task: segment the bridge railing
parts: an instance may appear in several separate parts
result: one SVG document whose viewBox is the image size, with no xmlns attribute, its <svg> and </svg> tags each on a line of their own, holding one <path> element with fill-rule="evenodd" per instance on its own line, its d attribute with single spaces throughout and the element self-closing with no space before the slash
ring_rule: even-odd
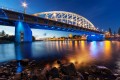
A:
<svg viewBox="0 0 120 80">
<path fill-rule="evenodd" d="M 9 10 L 21 13 L 24 13 L 24 10 L 17 9 L 13 8 L 9 8 L 4 6 L 0 6 L 0 10 L 1 9 Z M 32 12 L 28 11 L 27 10 L 26 14 L 34 14 Z"/>
</svg>

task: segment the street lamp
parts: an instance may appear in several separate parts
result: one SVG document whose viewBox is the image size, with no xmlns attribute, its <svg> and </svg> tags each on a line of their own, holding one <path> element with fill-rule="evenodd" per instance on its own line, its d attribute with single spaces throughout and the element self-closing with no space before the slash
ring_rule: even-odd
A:
<svg viewBox="0 0 120 80">
<path fill-rule="evenodd" d="M 24 1 L 22 4 L 22 5 L 24 9 L 24 13 L 26 13 L 27 3 Z"/>
</svg>

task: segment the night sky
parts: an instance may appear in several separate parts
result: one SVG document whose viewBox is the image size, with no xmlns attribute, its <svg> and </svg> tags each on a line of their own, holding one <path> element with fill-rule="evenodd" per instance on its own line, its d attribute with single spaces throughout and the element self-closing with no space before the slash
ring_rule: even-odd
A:
<svg viewBox="0 0 120 80">
<path fill-rule="evenodd" d="M 84 17 L 91 21 L 95 26 L 101 29 L 104 29 L 104 31 L 108 30 L 109 27 L 113 28 L 112 29 L 112 31 L 116 31 L 117 33 L 117 30 L 120 26 L 120 0 L 26 0 L 28 4 L 27 13 L 33 14 L 35 13 L 49 11 L 66 11 L 75 13 L 79 14 Z M 21 5 L 21 3 L 25 0 L 0 0 L 0 6 L 3 6 L 9 8 L 13 8 L 15 10 L 23 11 L 23 9 Z"/>
</svg>

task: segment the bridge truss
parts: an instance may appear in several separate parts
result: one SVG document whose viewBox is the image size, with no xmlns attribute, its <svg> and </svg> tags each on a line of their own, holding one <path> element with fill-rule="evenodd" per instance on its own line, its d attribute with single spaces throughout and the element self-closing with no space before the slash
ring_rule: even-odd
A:
<svg viewBox="0 0 120 80">
<path fill-rule="evenodd" d="M 51 11 L 49 12 L 44 12 L 33 14 L 36 16 L 42 17 L 48 19 L 60 22 L 70 24 L 76 26 L 85 28 L 93 30 L 98 30 L 91 22 L 82 16 L 79 15 L 74 13 L 62 11 Z"/>
</svg>

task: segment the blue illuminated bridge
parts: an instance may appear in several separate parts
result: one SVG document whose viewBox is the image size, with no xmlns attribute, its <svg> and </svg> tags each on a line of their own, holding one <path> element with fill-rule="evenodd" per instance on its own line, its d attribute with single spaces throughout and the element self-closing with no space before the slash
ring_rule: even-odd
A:
<svg viewBox="0 0 120 80">
<path fill-rule="evenodd" d="M 81 34 L 86 34 L 87 36 L 87 40 L 102 40 L 104 39 L 104 35 L 103 32 L 98 30 L 90 21 L 83 17 L 77 14 L 69 12 L 61 11 L 56 11 L 44 12 L 38 13 L 31 15 L 22 13 L 9 10 L 4 9 L 0 9 L 0 25 L 13 26 L 15 26 L 15 41 L 18 42 L 22 42 L 20 41 L 27 42 L 31 42 L 32 40 L 32 33 L 31 28 L 40 29 L 53 30 L 62 31 L 71 32 L 75 32 Z"/>
</svg>

